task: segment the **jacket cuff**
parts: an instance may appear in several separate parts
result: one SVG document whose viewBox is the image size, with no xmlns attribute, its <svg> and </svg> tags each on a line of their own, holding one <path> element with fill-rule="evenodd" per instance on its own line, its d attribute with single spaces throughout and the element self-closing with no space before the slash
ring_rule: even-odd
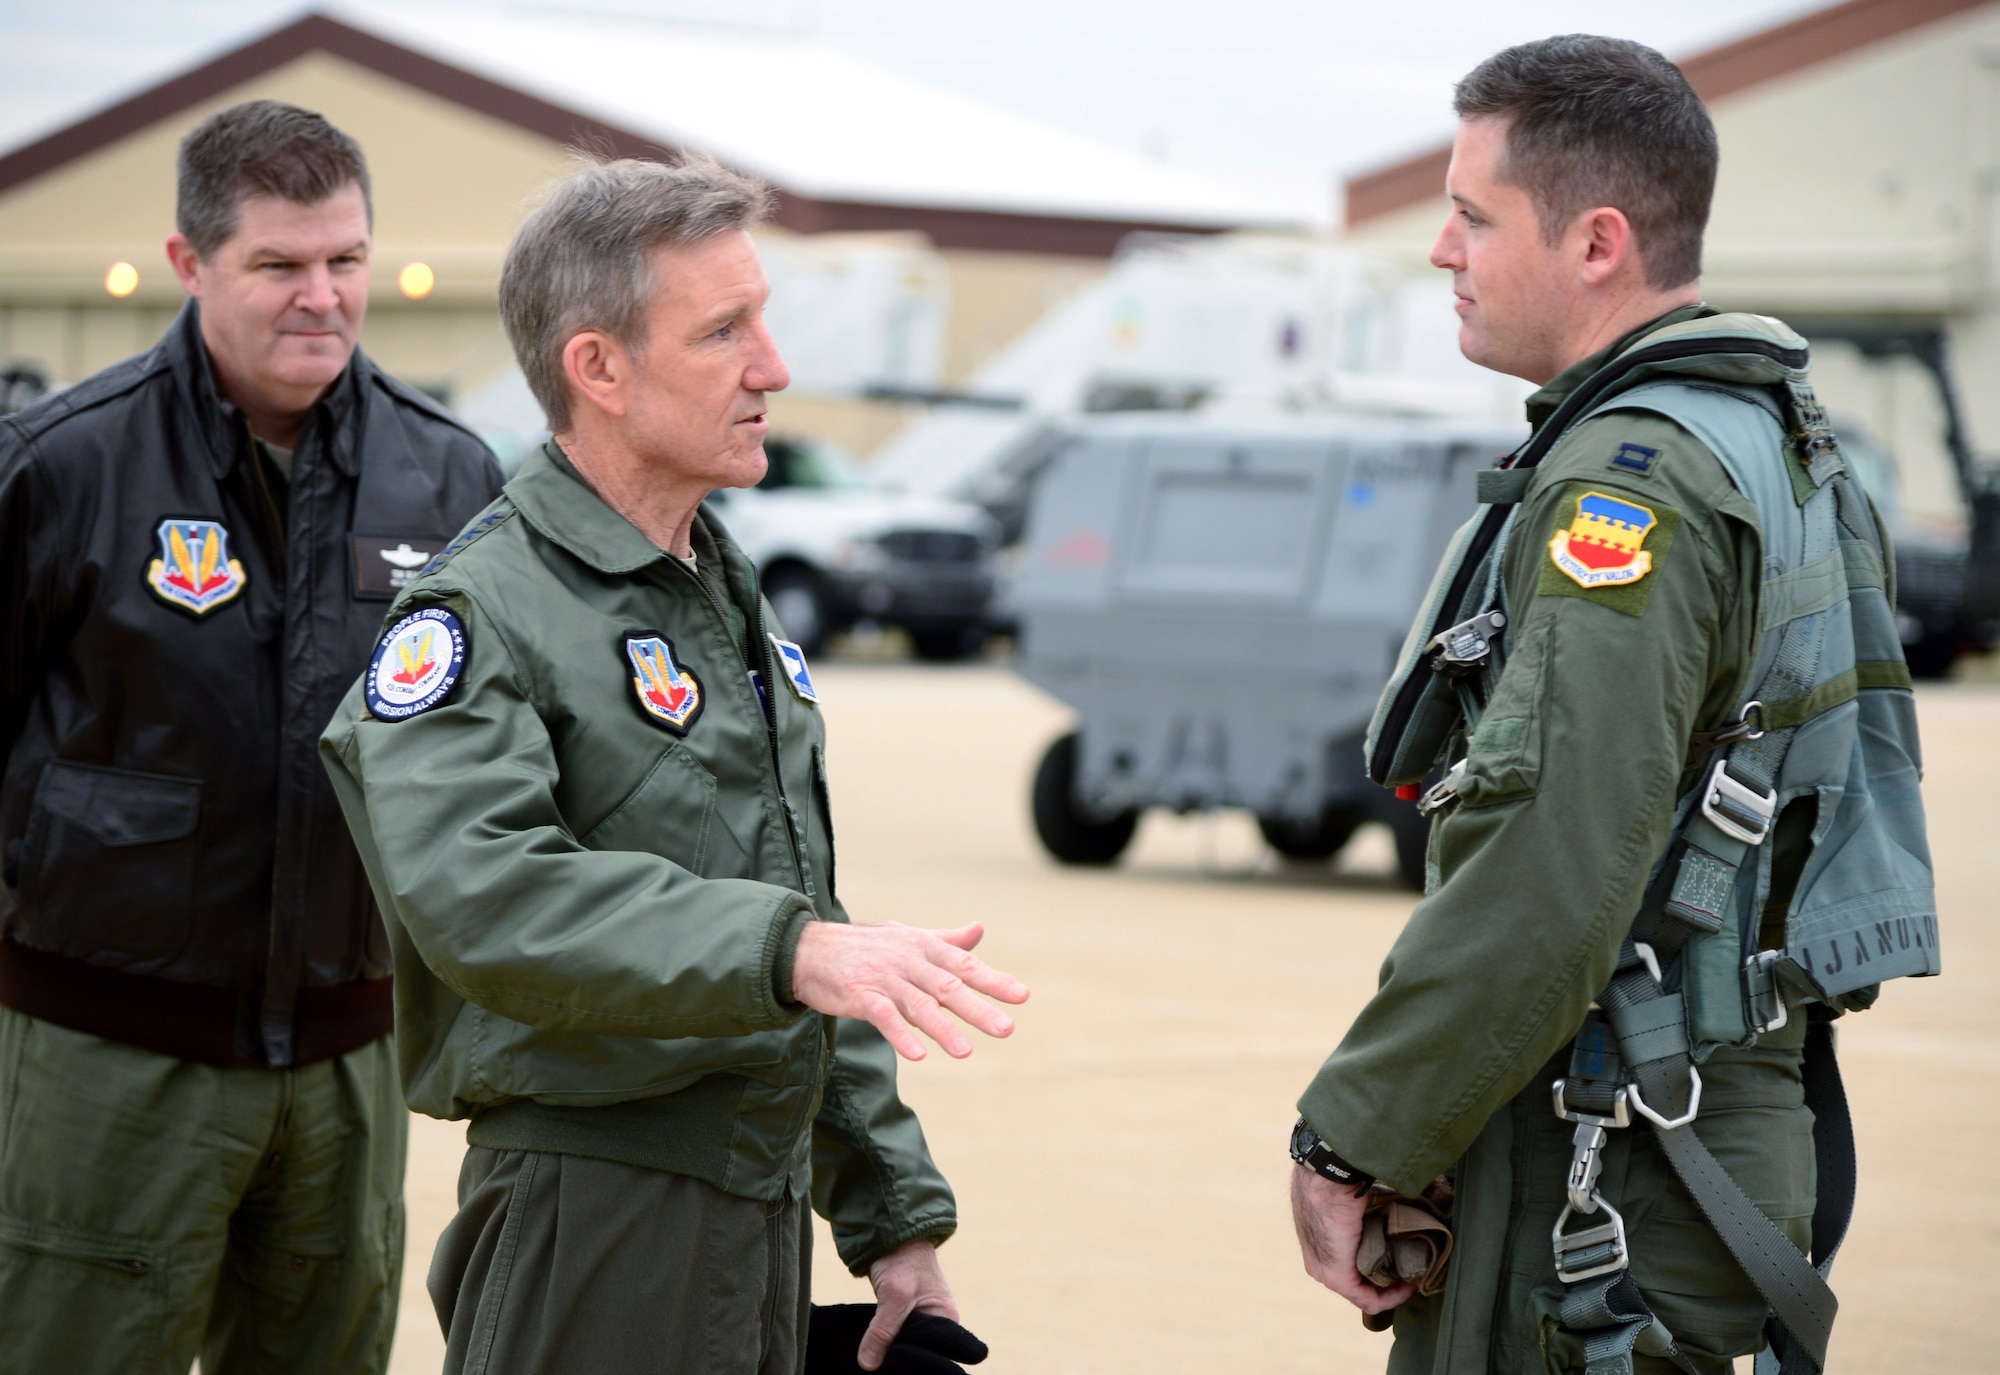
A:
<svg viewBox="0 0 2000 1375">
<path fill-rule="evenodd" d="M 1388 1153 L 1381 1149 L 1382 1143 L 1370 1140 L 1365 1132 L 1357 1130 L 1352 1115 L 1333 1109 L 1328 1100 L 1330 1095 L 1314 1092 L 1320 1086 L 1316 1084 L 1302 1096 L 1297 1105 L 1300 1112 L 1324 1145 L 1342 1165 L 1390 1185 L 1411 1196 L 1420 1190 L 1407 1189 L 1394 1172 L 1383 1168 Z"/>
<path fill-rule="evenodd" d="M 864 1246 L 851 1249 L 836 1245 L 851 1273 L 865 1278 L 873 1263 L 911 1241 L 926 1239 L 941 1247 L 955 1232 L 958 1224 L 954 1214 L 945 1213 L 910 1221 L 903 1229 L 883 1233 L 873 1238 Z"/>
<path fill-rule="evenodd" d="M 781 914 L 774 924 L 770 964 L 771 970 L 771 993 L 780 1008 L 794 1009 L 800 1005 L 792 989 L 797 948 L 804 926 L 814 915 L 812 909 L 802 900 L 791 906 L 791 910 Z"/>
</svg>

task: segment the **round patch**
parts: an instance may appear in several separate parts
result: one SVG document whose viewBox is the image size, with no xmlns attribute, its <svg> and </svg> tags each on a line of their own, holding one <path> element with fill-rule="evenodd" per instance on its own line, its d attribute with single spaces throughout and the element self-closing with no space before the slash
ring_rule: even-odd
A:
<svg viewBox="0 0 2000 1375">
<path fill-rule="evenodd" d="M 379 721 L 396 722 L 421 714 L 442 702 L 460 680 L 466 658 L 466 641 L 463 623 L 451 612 L 441 607 L 427 607 L 399 620 L 382 638 L 365 673 L 364 688 L 368 709 Z"/>
</svg>

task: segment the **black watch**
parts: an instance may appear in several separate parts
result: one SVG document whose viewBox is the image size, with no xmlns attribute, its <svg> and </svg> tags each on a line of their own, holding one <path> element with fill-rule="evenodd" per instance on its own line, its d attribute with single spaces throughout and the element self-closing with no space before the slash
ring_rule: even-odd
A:
<svg viewBox="0 0 2000 1375">
<path fill-rule="evenodd" d="M 1358 1191 L 1367 1189 L 1376 1182 L 1374 1177 L 1347 1164 L 1324 1143 L 1307 1120 L 1302 1115 L 1293 1129 L 1290 1142 L 1290 1155 L 1294 1161 L 1334 1182 L 1353 1187 Z"/>
</svg>

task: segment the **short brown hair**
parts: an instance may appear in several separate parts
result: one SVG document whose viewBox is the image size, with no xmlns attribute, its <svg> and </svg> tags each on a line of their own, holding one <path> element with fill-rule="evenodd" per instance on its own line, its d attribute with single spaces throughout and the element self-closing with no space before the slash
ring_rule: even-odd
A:
<svg viewBox="0 0 2000 1375">
<path fill-rule="evenodd" d="M 1554 243 L 1578 214 L 1600 205 L 1619 209 L 1630 221 L 1650 286 L 1664 291 L 1700 277 L 1702 242 L 1719 165 L 1717 139 L 1709 114 L 1681 71 L 1657 51 L 1636 42 L 1589 35 L 1565 35 L 1508 48 L 1483 62 L 1454 87 L 1454 108 L 1461 118 L 1497 117 L 1509 122 L 1504 178 L 1530 193 L 1545 239 Z"/>
<path fill-rule="evenodd" d="M 635 352 L 644 349 L 654 282 L 651 252 L 703 242 L 728 232 L 752 228 L 770 213 L 775 196 L 766 184 L 702 156 L 685 156 L 669 163 L 632 159 L 591 162 L 577 174 L 557 184 L 549 198 L 526 218 L 508 253 L 498 286 L 501 319 L 529 388 L 545 412 L 551 431 L 562 432 L 571 421 L 562 356 L 569 340 L 584 330 L 601 330 Z"/>
<path fill-rule="evenodd" d="M 248 196 L 266 196 L 306 205 L 319 204 L 351 184 L 360 188 L 372 227 L 371 185 L 364 157 L 356 142 L 317 113 L 275 101 L 255 100 L 230 107 L 202 122 L 183 139 L 178 155 L 176 226 L 200 257 L 208 258 L 239 230 L 239 203 Z"/>
</svg>

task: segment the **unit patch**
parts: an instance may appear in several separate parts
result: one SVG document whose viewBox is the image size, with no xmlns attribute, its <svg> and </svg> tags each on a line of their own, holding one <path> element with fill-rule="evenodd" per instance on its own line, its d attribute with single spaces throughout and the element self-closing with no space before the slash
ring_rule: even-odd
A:
<svg viewBox="0 0 2000 1375">
<path fill-rule="evenodd" d="M 768 636 L 777 652 L 779 664 L 796 696 L 806 703 L 816 704 L 818 700 L 816 690 L 801 646 L 772 634 Z"/>
<path fill-rule="evenodd" d="M 1593 491 L 1579 495 L 1573 520 L 1567 529 L 1557 531 L 1549 545 L 1551 558 L 1556 567 L 1584 589 L 1631 585 L 1645 577 L 1652 565 L 1652 555 L 1640 547 L 1657 520 L 1650 508 Z"/>
<path fill-rule="evenodd" d="M 461 679 L 466 659 L 467 645 L 463 623 L 449 610 L 433 605 L 401 618 L 386 632 L 373 655 L 364 678 L 364 692 L 369 712 L 383 722 L 399 722 L 423 713 L 442 703 Z"/>
<path fill-rule="evenodd" d="M 227 531 L 215 520 L 167 518 L 156 528 L 160 556 L 149 562 L 145 582 L 166 602 L 198 617 L 238 596 L 248 581 L 241 562 L 229 556 Z"/>
<path fill-rule="evenodd" d="M 677 663 L 673 642 L 651 630 L 626 632 L 623 639 L 625 657 L 631 671 L 636 703 L 648 720 L 678 736 L 685 736 L 700 714 L 704 702 L 702 685 L 692 670 Z"/>
<path fill-rule="evenodd" d="M 1659 453 L 1656 448 L 1626 442 L 1621 444 L 1619 449 L 1610 460 L 1612 466 L 1645 475 L 1650 474 L 1653 462 Z"/>
</svg>

